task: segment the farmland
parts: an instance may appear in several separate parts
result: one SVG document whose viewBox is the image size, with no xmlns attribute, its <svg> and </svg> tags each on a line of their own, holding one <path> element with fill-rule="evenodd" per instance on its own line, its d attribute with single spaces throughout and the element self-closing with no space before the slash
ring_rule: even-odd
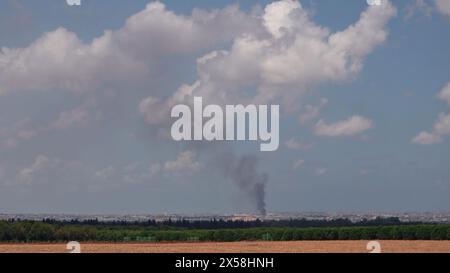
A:
<svg viewBox="0 0 450 273">
<path fill-rule="evenodd" d="M 276 253 L 365 253 L 370 252 L 366 248 L 368 241 L 360 240 L 349 240 L 347 241 L 255 241 L 231 242 L 171 242 L 149 243 L 85 243 L 81 242 L 81 252 L 84 253 L 263 253 L 267 252 Z M 404 240 L 400 241 L 384 240 L 380 240 L 382 253 L 450 253 L 450 241 L 414 240 Z M 12 243 L 10 244 L 0 244 L 0 253 L 67 253 L 66 244 L 62 243 L 56 244 L 50 243 L 28 244 Z"/>
</svg>

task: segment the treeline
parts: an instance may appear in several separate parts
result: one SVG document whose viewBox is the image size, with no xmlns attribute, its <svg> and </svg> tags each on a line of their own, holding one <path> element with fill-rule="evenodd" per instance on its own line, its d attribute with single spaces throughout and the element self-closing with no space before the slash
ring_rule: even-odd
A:
<svg viewBox="0 0 450 273">
<path fill-rule="evenodd" d="M 262 221 L 258 219 L 252 221 L 215 219 L 207 220 L 196 220 L 176 219 L 174 220 L 170 219 L 163 221 L 150 220 L 146 221 L 101 221 L 94 219 L 80 221 L 78 220 L 62 221 L 51 219 L 43 219 L 43 223 L 69 225 L 98 226 L 119 227 L 147 227 L 161 229 L 175 228 L 186 229 L 224 229 L 247 228 L 272 227 L 339 227 L 362 226 L 378 226 L 382 225 L 386 226 L 395 225 L 412 225 L 423 224 L 420 222 L 401 222 L 398 217 L 378 217 L 374 219 L 366 219 L 356 222 L 346 219 L 317 220 L 303 219 L 273 220 L 266 220 Z"/>
<path fill-rule="evenodd" d="M 416 225 L 374 226 L 330 227 L 310 227 L 306 228 L 290 227 L 267 227 L 236 229 L 158 229 L 141 226 L 80 225 L 76 224 L 49 223 L 29 221 L 2 221 L 0 225 L 0 242 L 64 242 L 73 241 L 87 242 L 149 242 L 172 241 L 226 241 L 271 240 L 277 241 L 284 240 L 410 240 L 450 240 L 450 225 L 444 224 Z"/>
</svg>

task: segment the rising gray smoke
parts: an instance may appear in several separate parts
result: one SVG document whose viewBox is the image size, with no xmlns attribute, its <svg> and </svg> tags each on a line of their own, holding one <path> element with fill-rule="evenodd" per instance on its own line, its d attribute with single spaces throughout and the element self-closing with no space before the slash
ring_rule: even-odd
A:
<svg viewBox="0 0 450 273">
<path fill-rule="evenodd" d="M 250 156 L 246 155 L 236 159 L 232 163 L 229 169 L 227 174 L 236 185 L 247 194 L 251 201 L 255 203 L 257 209 L 260 214 L 264 215 L 266 214 L 265 203 L 265 187 L 268 179 L 268 175 L 264 173 L 263 174 L 257 173 L 257 167 L 258 159 L 254 156 Z"/>
<path fill-rule="evenodd" d="M 230 180 L 248 197 L 250 202 L 254 204 L 258 212 L 262 215 L 266 215 L 265 192 L 265 188 L 268 181 L 268 175 L 265 173 L 259 173 L 257 169 L 258 161 L 257 157 L 252 155 L 236 156 L 229 147 L 225 147 L 225 150 L 220 149 L 220 152 L 216 153 L 211 163 L 222 172 L 225 178 Z"/>
</svg>

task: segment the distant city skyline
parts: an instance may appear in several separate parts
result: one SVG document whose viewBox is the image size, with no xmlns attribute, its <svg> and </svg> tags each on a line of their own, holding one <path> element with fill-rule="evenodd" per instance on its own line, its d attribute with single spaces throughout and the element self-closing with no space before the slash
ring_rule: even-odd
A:
<svg viewBox="0 0 450 273">
<path fill-rule="evenodd" d="M 102 222 L 124 221 L 129 222 L 145 222 L 150 220 L 159 222 L 172 220 L 201 221 L 221 220 L 228 221 L 257 221 L 258 219 L 263 221 L 296 220 L 302 219 L 307 220 L 327 220 L 346 219 L 354 222 L 361 222 L 365 220 L 374 220 L 378 218 L 388 219 L 393 217 L 398 219 L 402 222 L 446 223 L 450 223 L 450 212 L 431 213 L 429 212 L 414 212 L 404 213 L 386 212 L 382 213 L 370 212 L 372 213 L 364 212 L 359 213 L 355 212 L 339 213 L 335 212 L 331 213 L 323 212 L 270 212 L 265 215 L 251 214 L 242 213 L 238 214 L 216 214 L 212 213 L 182 214 L 171 213 L 149 214 L 0 214 L 0 220 L 23 220 L 40 221 L 44 220 L 69 221 L 75 220 L 78 221 L 85 221 L 94 220 Z"/>
</svg>

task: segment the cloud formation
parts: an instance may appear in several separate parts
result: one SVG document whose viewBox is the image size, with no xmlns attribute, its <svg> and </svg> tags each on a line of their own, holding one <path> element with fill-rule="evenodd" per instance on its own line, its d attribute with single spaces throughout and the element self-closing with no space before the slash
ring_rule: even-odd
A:
<svg viewBox="0 0 450 273">
<path fill-rule="evenodd" d="M 171 98 L 163 100 L 152 97 L 142 100 L 140 110 L 151 124 L 167 122 L 154 117 L 165 117 L 163 109 L 167 109 L 176 102 L 182 100 L 189 102 L 191 96 L 202 96 L 207 103 L 223 104 L 227 103 L 258 104 L 276 102 L 283 104 L 284 109 L 295 109 L 299 98 L 314 86 L 321 83 L 347 80 L 353 77 L 361 70 L 365 57 L 385 41 L 388 34 L 386 23 L 396 14 L 396 10 L 389 1 L 378 7 L 370 7 L 362 13 L 358 21 L 341 31 L 333 33 L 328 29 L 318 25 L 311 20 L 307 11 L 296 1 L 277 1 L 266 6 L 262 15 L 258 18 L 256 30 L 244 32 L 234 38 L 230 49 L 213 51 L 197 59 L 198 79 L 192 84 L 183 84 Z"/>
<path fill-rule="evenodd" d="M 416 136 L 410 141 L 415 144 L 428 145 L 440 143 L 443 141 L 443 136 L 450 135 L 450 114 L 440 113 L 438 119 L 433 126 L 433 130 L 429 132 L 425 131 L 422 131 Z M 439 99 L 445 101 L 450 107 L 450 81 L 446 86 L 441 89 L 437 96 Z"/>
<path fill-rule="evenodd" d="M 191 173 L 199 171 L 202 167 L 202 164 L 196 160 L 196 153 L 193 151 L 188 150 L 180 153 L 175 160 L 171 161 L 167 161 L 163 166 L 163 169 L 168 172 L 175 173 Z"/>
<path fill-rule="evenodd" d="M 438 134 L 433 132 L 431 133 L 424 131 L 422 131 L 416 136 L 412 139 L 412 143 L 425 145 L 429 145 L 438 143 L 442 142 L 442 137 Z"/>
<path fill-rule="evenodd" d="M 60 160 L 55 158 L 50 158 L 44 155 L 39 155 L 30 166 L 23 169 L 19 171 L 18 177 L 18 181 L 25 184 L 30 184 L 34 182 L 39 179 L 44 179 L 44 180 L 48 179 L 47 174 L 57 168 L 60 163 Z"/>
<path fill-rule="evenodd" d="M 416 137 L 415 136 L 412 140 L 413 143 L 418 144 L 427 145 L 434 144 L 442 142 L 442 137 L 445 135 L 450 135 L 450 114 L 441 113 L 438 118 L 438 120 L 434 123 L 432 132 L 421 131 Z"/>
<path fill-rule="evenodd" d="M 361 133 L 373 127 L 373 123 L 371 120 L 361 116 L 356 115 L 348 118 L 348 119 L 331 124 L 326 123 L 323 119 L 318 121 L 313 130 L 316 135 L 329 137 L 352 136 Z"/>
<path fill-rule="evenodd" d="M 153 176 L 161 174 L 168 175 L 173 175 L 177 176 L 184 175 L 192 175 L 203 169 L 204 165 L 196 158 L 198 157 L 196 152 L 192 150 L 181 151 L 177 156 L 175 160 L 169 160 L 165 162 L 155 162 L 150 165 L 150 174 Z"/>
<path fill-rule="evenodd" d="M 190 16 L 178 15 L 166 9 L 165 5 L 159 2 L 153 2 L 148 4 L 144 10 L 130 17 L 122 28 L 116 31 L 106 30 L 102 36 L 95 38 L 91 43 L 85 43 L 74 33 L 62 27 L 45 34 L 28 46 L 23 48 L 2 48 L 0 52 L 0 95 L 16 92 L 29 91 L 67 90 L 79 93 L 114 88 L 136 87 L 141 83 L 156 79 L 158 72 L 158 65 L 162 58 L 179 54 L 195 53 L 229 41 L 241 33 L 249 31 L 256 31 L 253 17 L 240 11 L 236 5 L 224 9 L 211 11 L 194 10 Z"/>
<path fill-rule="evenodd" d="M 439 92 L 437 97 L 442 100 L 446 102 L 450 107 L 450 81 L 446 86 L 442 88 L 440 92 Z"/>
</svg>

